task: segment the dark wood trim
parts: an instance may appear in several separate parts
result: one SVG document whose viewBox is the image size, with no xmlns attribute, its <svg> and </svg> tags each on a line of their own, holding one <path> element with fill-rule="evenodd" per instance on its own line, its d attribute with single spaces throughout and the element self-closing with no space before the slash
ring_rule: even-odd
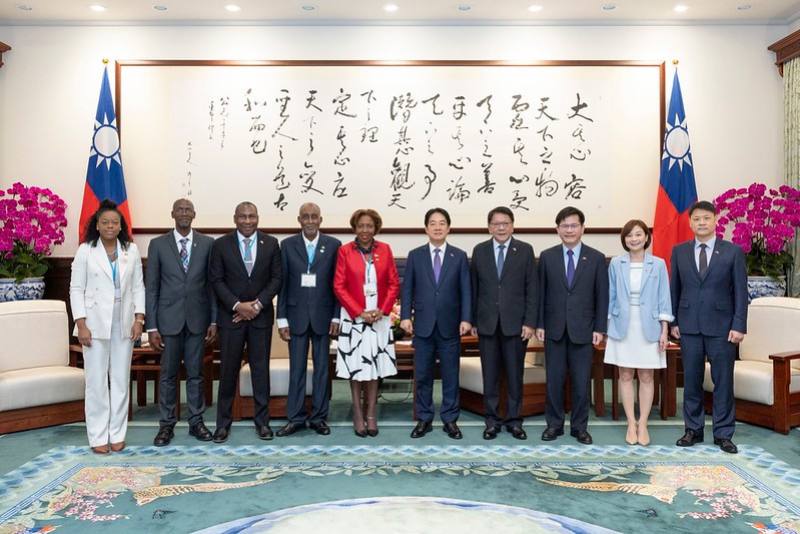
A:
<svg viewBox="0 0 800 534">
<path fill-rule="evenodd" d="M 83 421 L 85 416 L 84 400 L 80 400 L 12 410 L 0 412 L 0 434 L 4 434 L 14 432 Z"/>
<path fill-rule="evenodd" d="M 800 29 L 769 46 L 768 49 L 776 54 L 776 63 L 780 75 L 783 76 L 783 64 L 800 56 Z"/>
<path fill-rule="evenodd" d="M 381 229 L 381 234 L 424 234 L 424 227 L 394 227 Z M 556 234 L 555 227 L 515 227 L 514 233 L 521 234 Z M 159 235 L 171 231 L 173 227 L 133 227 L 133 234 L 148 234 Z M 586 227 L 585 234 L 604 234 L 619 235 L 622 227 Z M 463 228 L 451 228 L 450 234 L 487 234 L 487 227 L 465 227 Z M 232 231 L 232 227 L 197 227 L 196 230 L 205 234 L 215 235 L 228 233 Z M 300 232 L 298 227 L 277 227 L 275 228 L 263 228 L 260 230 L 270 234 L 292 234 Z M 348 227 L 332 227 L 322 229 L 326 234 L 349 234 L 354 231 Z"/>
<path fill-rule="evenodd" d="M 12 49 L 11 48 L 10 46 L 2 42 L 0 42 L 0 68 L 3 65 L 2 56 L 3 53 L 8 51 Z"/>
</svg>

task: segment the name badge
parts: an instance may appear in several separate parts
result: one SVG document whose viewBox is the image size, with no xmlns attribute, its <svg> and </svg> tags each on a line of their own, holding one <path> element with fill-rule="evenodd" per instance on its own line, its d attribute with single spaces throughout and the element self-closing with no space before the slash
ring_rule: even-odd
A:
<svg viewBox="0 0 800 534">
<path fill-rule="evenodd" d="M 370 283 L 365 283 L 363 287 L 364 291 L 364 295 L 367 297 L 372 297 L 377 295 L 377 288 L 376 283 L 372 282 L 368 282 Z"/>
<path fill-rule="evenodd" d="M 301 275 L 301 287 L 316 288 L 316 273 L 305 273 Z"/>
</svg>

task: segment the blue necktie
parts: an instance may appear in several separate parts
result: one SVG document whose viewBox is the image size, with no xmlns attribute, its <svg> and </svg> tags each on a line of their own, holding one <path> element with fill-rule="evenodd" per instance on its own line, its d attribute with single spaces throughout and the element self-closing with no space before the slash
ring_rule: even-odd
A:
<svg viewBox="0 0 800 534">
<path fill-rule="evenodd" d="M 252 272 L 254 264 L 252 256 L 251 244 L 252 240 L 251 238 L 246 238 L 242 241 L 244 241 L 244 258 L 243 258 L 246 269 L 248 276 L 250 276 Z"/>
<path fill-rule="evenodd" d="M 307 246 L 307 250 L 308 266 L 310 267 L 313 262 L 315 254 L 315 248 L 314 244 L 310 243 Z"/>
<path fill-rule="evenodd" d="M 440 254 L 441 250 L 437 247 L 434 251 L 433 269 L 435 281 L 438 284 L 442 266 Z"/>
<path fill-rule="evenodd" d="M 503 268 L 504 264 L 504 249 L 506 245 L 502 244 L 498 246 L 499 250 L 497 260 L 497 269 L 498 279 L 501 278 Z"/>
<path fill-rule="evenodd" d="M 573 250 L 569 249 L 567 252 L 568 257 L 567 272 L 567 282 L 569 287 L 573 286 L 572 285 L 575 273 L 574 254 Z"/>
</svg>

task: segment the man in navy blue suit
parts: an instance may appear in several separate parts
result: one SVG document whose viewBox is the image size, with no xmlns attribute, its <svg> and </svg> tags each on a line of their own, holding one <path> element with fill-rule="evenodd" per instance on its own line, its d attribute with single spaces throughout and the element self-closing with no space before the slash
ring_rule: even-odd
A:
<svg viewBox="0 0 800 534">
<path fill-rule="evenodd" d="M 283 340 L 289 342 L 290 376 L 287 404 L 287 424 L 277 432 L 278 437 L 288 436 L 307 426 L 304 402 L 306 387 L 306 373 L 309 344 L 311 342 L 313 367 L 312 411 L 308 418 L 308 426 L 320 435 L 329 435 L 330 429 L 326 422 L 329 408 L 329 352 L 330 336 L 338 336 L 340 307 L 332 289 L 338 250 L 341 244 L 339 240 L 319 232 L 322 217 L 319 206 L 311 202 L 301 205 L 297 219 L 303 231 L 285 239 L 281 247 L 281 262 L 284 281 L 278 296 L 277 323 L 279 334 Z"/>
<path fill-rule="evenodd" d="M 435 362 L 438 355 L 442 380 L 442 403 L 440 411 L 444 431 L 453 439 L 462 439 L 462 434 L 456 422 L 460 414 L 459 399 L 459 376 L 460 336 L 470 332 L 471 296 L 469 267 L 466 252 L 446 243 L 451 221 L 449 213 L 441 208 L 432 208 L 425 214 L 425 230 L 430 242 L 408 253 L 401 296 L 401 328 L 414 335 L 416 392 L 414 401 L 418 422 L 411 434 L 411 438 L 419 438 L 431 431 L 434 409 L 432 394 Z"/>
<path fill-rule="evenodd" d="M 715 206 L 707 201 L 698 201 L 689 210 L 690 225 L 696 239 L 674 246 L 671 260 L 671 293 L 674 321 L 671 331 L 673 337 L 680 339 L 684 376 L 684 398 L 683 405 L 685 433 L 675 445 L 686 447 L 703 441 L 704 425 L 703 386 L 706 356 L 710 364 L 711 377 L 714 384 L 713 401 L 713 429 L 714 443 L 727 453 L 738 453 L 737 446 L 731 441 L 735 430 L 735 405 L 733 387 L 734 362 L 736 357 L 735 345 L 741 342 L 746 332 L 748 298 L 745 259 L 742 248 L 716 237 L 717 214 Z"/>
</svg>

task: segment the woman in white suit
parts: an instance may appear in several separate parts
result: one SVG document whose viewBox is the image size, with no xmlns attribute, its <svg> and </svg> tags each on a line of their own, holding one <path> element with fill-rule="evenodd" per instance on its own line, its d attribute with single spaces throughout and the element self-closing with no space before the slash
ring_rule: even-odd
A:
<svg viewBox="0 0 800 534">
<path fill-rule="evenodd" d="M 144 323 L 145 295 L 140 254 L 130 235 L 125 221 L 114 202 L 105 199 L 87 224 L 83 242 L 79 247 L 72 264 L 70 298 L 76 333 L 83 350 L 86 384 L 85 411 L 88 439 L 93 452 L 101 454 L 122 450 L 125 446 L 131 361 L 133 341 L 141 336 Z"/>
<path fill-rule="evenodd" d="M 626 223 L 621 232 L 621 243 L 627 253 L 613 258 L 609 266 L 609 310 L 605 362 L 620 367 L 619 389 L 628 424 L 626 443 L 648 445 L 650 441 L 647 425 L 654 394 L 653 378 L 655 369 L 666 368 L 667 325 L 673 320 L 668 276 L 665 261 L 646 252 L 651 242 L 651 231 L 642 220 L 631 220 Z M 639 381 L 639 420 L 635 418 L 633 377 L 636 371 Z"/>
</svg>

